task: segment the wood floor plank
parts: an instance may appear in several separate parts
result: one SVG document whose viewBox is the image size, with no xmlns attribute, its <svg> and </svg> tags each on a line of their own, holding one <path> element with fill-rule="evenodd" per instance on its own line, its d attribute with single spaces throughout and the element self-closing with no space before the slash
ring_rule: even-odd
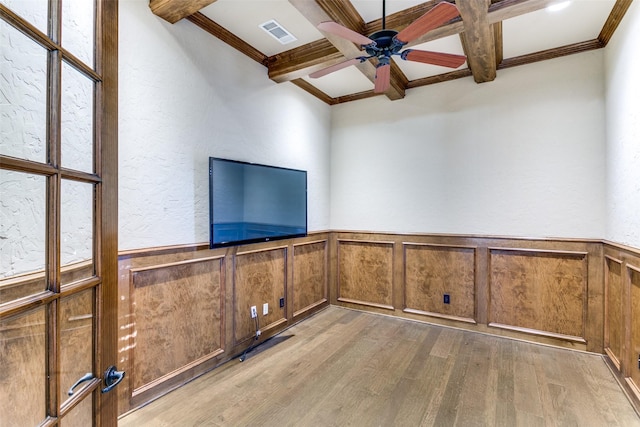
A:
<svg viewBox="0 0 640 427">
<path fill-rule="evenodd" d="M 214 426 L 465 426 L 640 426 L 640 420 L 600 355 L 549 347 L 335 307 L 330 307 L 268 341 L 250 353 L 244 362 L 233 360 L 119 420 L 119 426 Z"/>
</svg>

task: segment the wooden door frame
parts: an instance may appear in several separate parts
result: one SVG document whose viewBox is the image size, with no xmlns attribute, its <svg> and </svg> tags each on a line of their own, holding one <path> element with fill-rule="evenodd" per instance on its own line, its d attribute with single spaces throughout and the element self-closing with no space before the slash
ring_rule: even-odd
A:
<svg viewBox="0 0 640 427">
<path fill-rule="evenodd" d="M 96 68 L 102 79 L 97 98 L 98 119 L 101 122 L 99 140 L 98 166 L 102 181 L 98 186 L 97 196 L 99 200 L 99 222 L 101 229 L 98 246 L 100 255 L 98 269 L 102 276 L 102 295 L 98 312 L 101 328 L 99 332 L 99 365 L 103 370 L 110 366 L 117 366 L 118 312 L 118 288 L 117 284 L 118 274 L 118 110 L 118 0 L 101 0 L 98 10 L 97 24 L 99 46 L 96 57 Z M 101 394 L 99 405 L 99 426 L 117 426 L 118 396 L 117 389 L 107 393 Z"/>
</svg>

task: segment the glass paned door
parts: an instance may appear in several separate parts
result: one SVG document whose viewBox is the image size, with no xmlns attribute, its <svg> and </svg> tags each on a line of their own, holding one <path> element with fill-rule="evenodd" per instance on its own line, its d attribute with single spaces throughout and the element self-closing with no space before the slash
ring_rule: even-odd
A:
<svg viewBox="0 0 640 427">
<path fill-rule="evenodd" d="M 103 394 L 105 370 L 116 362 L 117 252 L 117 181 L 117 0 L 0 0 L 0 370 L 4 376 L 0 384 L 0 424 L 27 426 L 40 424 L 65 426 L 115 425 L 117 412 L 115 392 Z"/>
</svg>

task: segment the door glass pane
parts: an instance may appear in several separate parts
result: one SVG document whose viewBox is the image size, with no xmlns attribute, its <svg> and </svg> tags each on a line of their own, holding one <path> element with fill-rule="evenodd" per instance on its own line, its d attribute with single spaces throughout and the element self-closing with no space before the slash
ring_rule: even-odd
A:
<svg viewBox="0 0 640 427">
<path fill-rule="evenodd" d="M 0 304 L 44 291 L 47 287 L 44 272 L 46 256 L 45 248 L 46 234 L 46 178 L 42 176 L 0 169 Z"/>
<path fill-rule="evenodd" d="M 39 29 L 42 33 L 47 34 L 48 0 L 2 0 L 2 3 L 15 13 L 26 20 Z"/>
<path fill-rule="evenodd" d="M 62 46 L 83 62 L 93 68 L 94 60 L 94 6 L 95 2 L 91 0 L 62 0 Z"/>
<path fill-rule="evenodd" d="M 69 427 L 85 427 L 95 425 L 93 422 L 93 397 L 87 397 L 75 407 L 63 418 L 59 424 L 60 426 Z"/>
<path fill-rule="evenodd" d="M 60 300 L 60 376 L 61 386 L 59 402 L 64 403 L 69 397 L 68 392 L 73 384 L 87 373 L 93 373 L 93 351 L 94 347 L 93 338 L 94 314 L 94 289 L 91 288 Z M 74 394 L 78 393 L 90 383 L 88 381 L 74 388 Z"/>
<path fill-rule="evenodd" d="M 0 320 L 0 370 L 2 377 L 0 384 L 0 415 L 1 425 L 14 426 L 33 426 L 38 425 L 46 418 L 46 369 L 45 308 L 43 307 L 23 315 Z"/>
<path fill-rule="evenodd" d="M 93 91 L 94 85 L 93 81 L 63 61 L 62 66 L 61 133 L 61 161 L 63 167 L 93 173 L 93 123 Z"/>
<path fill-rule="evenodd" d="M 0 154 L 45 163 L 47 159 L 46 145 L 47 67 L 47 51 L 0 18 Z"/>
<path fill-rule="evenodd" d="M 61 238 L 60 247 L 62 284 L 66 284 L 90 277 L 94 275 L 93 256 L 93 221 L 94 199 L 94 184 L 66 180 L 62 180 L 61 191 Z"/>
</svg>

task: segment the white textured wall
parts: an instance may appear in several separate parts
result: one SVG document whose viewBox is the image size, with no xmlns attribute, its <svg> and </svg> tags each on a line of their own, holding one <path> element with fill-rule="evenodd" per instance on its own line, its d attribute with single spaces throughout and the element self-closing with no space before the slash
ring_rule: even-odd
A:
<svg viewBox="0 0 640 427">
<path fill-rule="evenodd" d="M 412 232 L 479 234 L 542 237 L 546 236 L 601 238 L 605 228 L 605 140 L 603 51 L 595 51 L 500 71 L 495 81 L 478 85 L 468 78 L 408 91 L 406 99 L 392 102 L 382 97 L 335 106 L 332 111 L 331 227 L 335 229 Z"/>
<path fill-rule="evenodd" d="M 120 2 L 119 113 L 119 249 L 128 249 L 208 241 L 208 157 L 212 156 L 306 170 L 308 174 L 309 227 L 310 231 L 327 229 L 329 225 L 329 174 L 330 108 L 291 84 L 274 84 L 267 77 L 265 67 L 249 59 L 186 20 L 172 25 L 150 13 L 147 1 L 124 0 Z"/>
<path fill-rule="evenodd" d="M 607 213 L 606 239 L 640 248 L 640 82 L 638 78 L 640 70 L 640 5 L 637 1 L 632 3 L 620 25 L 606 49 L 606 85 L 607 101 L 606 105 L 607 151 L 607 197 L 606 201 Z"/>
</svg>

